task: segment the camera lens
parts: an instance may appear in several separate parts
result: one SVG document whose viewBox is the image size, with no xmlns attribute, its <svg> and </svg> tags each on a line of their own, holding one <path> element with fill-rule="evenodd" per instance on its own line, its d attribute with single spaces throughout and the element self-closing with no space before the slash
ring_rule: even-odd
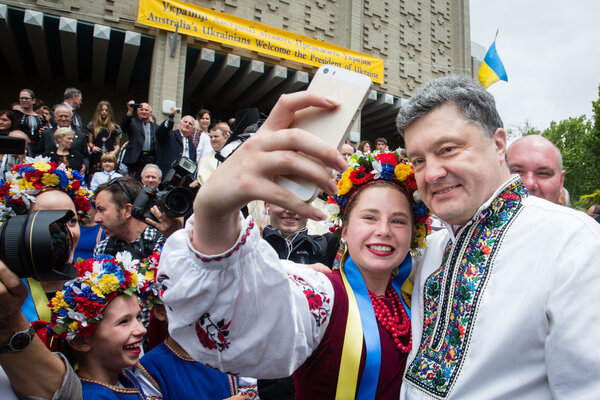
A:
<svg viewBox="0 0 600 400">
<path fill-rule="evenodd" d="M 161 207 L 169 215 L 175 217 L 184 216 L 191 212 L 194 198 L 192 193 L 189 189 L 180 187 L 170 190 L 165 196 Z"/>
<path fill-rule="evenodd" d="M 33 277 L 38 280 L 61 280 L 73 278 L 77 272 L 73 265 L 67 264 L 73 245 L 73 241 L 69 230 L 66 224 L 75 214 L 69 210 L 37 210 L 28 215 L 22 215 L 13 217 L 0 226 L 0 259 L 5 262 L 9 269 L 22 278 Z"/>
<path fill-rule="evenodd" d="M 324 74 L 328 74 L 329 70 L 328 68 L 325 68 L 323 71 Z"/>
</svg>

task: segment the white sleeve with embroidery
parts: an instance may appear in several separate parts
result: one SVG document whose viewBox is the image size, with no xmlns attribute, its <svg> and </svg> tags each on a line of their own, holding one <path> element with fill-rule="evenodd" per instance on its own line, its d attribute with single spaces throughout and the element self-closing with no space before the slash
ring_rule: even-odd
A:
<svg viewBox="0 0 600 400">
<path fill-rule="evenodd" d="M 193 217 L 188 220 L 185 229 L 178 231 L 168 239 L 163 250 L 158 271 L 158 279 L 161 285 L 162 298 L 167 310 L 170 335 L 196 360 L 225 372 L 260 378 L 271 378 L 288 376 L 307 359 L 320 343 L 328 324 L 333 304 L 333 287 L 326 276 L 302 265 L 279 259 L 275 251 L 262 238 L 252 219 L 243 220 L 240 235 L 235 245 L 223 254 L 210 256 L 200 254 L 192 246 L 191 238 L 193 227 Z"/>
</svg>

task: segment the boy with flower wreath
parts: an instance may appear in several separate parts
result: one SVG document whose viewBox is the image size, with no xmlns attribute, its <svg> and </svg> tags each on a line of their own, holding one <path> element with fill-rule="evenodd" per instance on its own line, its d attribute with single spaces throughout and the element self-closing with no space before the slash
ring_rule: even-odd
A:
<svg viewBox="0 0 600 400">
<path fill-rule="evenodd" d="M 84 398 L 105 399 L 142 399 L 146 398 L 136 378 L 127 368 L 135 366 L 139 359 L 144 335 L 146 331 L 141 322 L 141 304 L 150 307 L 154 304 L 160 304 L 155 280 L 159 254 L 156 253 L 139 263 L 126 253 L 115 256 L 100 256 L 76 264 L 79 272 L 76 278 L 65 283 L 62 291 L 57 292 L 51 301 L 52 317 L 49 326 L 55 339 L 61 340 L 59 347 L 76 367 L 76 371 L 81 381 Z"/>
</svg>

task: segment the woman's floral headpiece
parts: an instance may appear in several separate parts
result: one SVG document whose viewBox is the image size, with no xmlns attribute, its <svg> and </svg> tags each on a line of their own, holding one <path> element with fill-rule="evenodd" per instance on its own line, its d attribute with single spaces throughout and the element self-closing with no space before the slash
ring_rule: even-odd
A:
<svg viewBox="0 0 600 400">
<path fill-rule="evenodd" d="M 87 218 L 94 199 L 93 192 L 86 186 L 83 175 L 79 172 L 71 169 L 61 163 L 49 162 L 49 158 L 37 157 L 23 164 L 17 164 L 0 179 L 0 222 L 14 216 L 26 214 L 35 201 L 35 197 L 42 192 L 53 189 L 63 191 L 70 196 L 74 203 L 79 219 Z"/>
<path fill-rule="evenodd" d="M 348 204 L 352 201 L 360 190 L 377 181 L 386 181 L 401 187 L 408 196 L 413 208 L 414 219 L 412 249 L 416 252 L 418 248 L 423 248 L 426 244 L 425 239 L 428 233 L 427 221 L 430 215 L 429 209 L 422 201 L 418 193 L 413 169 L 408 159 L 403 156 L 397 151 L 376 152 L 363 154 L 356 153 L 348 160 L 349 168 L 337 177 L 338 194 L 328 196 L 327 209 L 330 214 L 330 231 L 336 233 L 341 231 L 342 224 Z"/>
<path fill-rule="evenodd" d="M 65 339 L 70 342 L 77 337 L 88 337 L 96 330 L 102 318 L 102 313 L 105 307 L 116 297 L 121 294 L 136 295 L 143 306 L 150 307 L 155 304 L 163 304 L 158 296 L 158 288 L 156 284 L 156 271 L 160 257 L 159 253 L 155 252 L 149 257 L 141 261 L 133 260 L 129 252 L 118 253 L 116 257 L 101 255 L 93 259 L 83 260 L 75 264 L 78 274 L 75 279 L 66 282 L 51 300 L 49 306 L 52 310 L 50 326 L 54 337 Z"/>
</svg>

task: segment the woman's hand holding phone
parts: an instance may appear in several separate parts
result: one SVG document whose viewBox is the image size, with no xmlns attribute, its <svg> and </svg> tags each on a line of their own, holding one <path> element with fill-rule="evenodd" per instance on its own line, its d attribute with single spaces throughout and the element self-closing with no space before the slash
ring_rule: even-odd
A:
<svg viewBox="0 0 600 400">
<path fill-rule="evenodd" d="M 295 196 L 287 190 L 274 182 L 275 178 L 282 175 L 292 175 L 299 176 L 318 185 L 321 189 L 329 193 L 337 193 L 337 188 L 329 176 L 327 167 L 339 170 L 346 170 L 347 164 L 336 148 L 322 139 L 300 128 L 289 128 L 294 119 L 296 112 L 311 107 L 334 109 L 339 105 L 339 100 L 314 92 L 298 92 L 282 96 L 263 125 L 256 134 L 245 142 L 215 171 L 199 191 L 194 204 L 194 229 L 193 244 L 196 249 L 205 254 L 218 254 L 230 248 L 237 239 L 239 231 L 239 209 L 253 200 L 263 200 L 280 206 L 313 219 L 322 219 L 326 216 L 319 210 Z"/>
</svg>

